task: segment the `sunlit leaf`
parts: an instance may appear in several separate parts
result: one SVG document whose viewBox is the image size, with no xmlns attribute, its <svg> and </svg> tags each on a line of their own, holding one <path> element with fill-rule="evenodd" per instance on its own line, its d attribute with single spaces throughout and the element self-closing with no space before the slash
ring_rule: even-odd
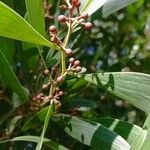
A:
<svg viewBox="0 0 150 150">
<path fill-rule="evenodd" d="M 87 13 L 90 15 L 91 15 L 96 11 L 102 6 L 107 2 L 105 1 L 109 1 L 107 0 L 81 0 L 81 2 L 82 12 Z"/>
<path fill-rule="evenodd" d="M 129 5 L 137 1 L 138 0 L 106 0 L 108 1 L 104 4 L 102 12 L 103 12 L 103 16 L 106 17 L 111 14 Z"/>
<path fill-rule="evenodd" d="M 144 111 L 149 113 L 150 111 L 150 85 L 150 75 L 141 73 L 129 72 L 114 72 L 110 73 L 106 73 L 90 74 L 84 75 L 84 79 L 89 82 L 94 84 L 101 88 L 102 88 L 115 95 L 119 97 Z"/>
<path fill-rule="evenodd" d="M 57 47 L 46 39 L 33 28 L 29 23 L 13 10 L 6 5 L 4 3 L 0 2 L 0 13 L 1 11 L 0 20 L 0 36 L 4 36 L 5 37 L 19 40 L 23 41 L 40 45 L 47 46 L 52 48 L 56 48 Z"/>
<path fill-rule="evenodd" d="M 100 123 L 111 130 L 112 131 L 113 131 L 124 138 L 130 145 L 140 133 L 142 130 L 143 129 L 138 126 L 133 124 L 131 124 L 127 122 L 122 121 L 117 119 L 107 118 L 103 118 L 105 119 L 96 120 Z"/>
<path fill-rule="evenodd" d="M 143 128 L 149 130 L 150 132 L 150 114 L 148 114 L 148 115 L 145 122 L 143 126 Z"/>
<path fill-rule="evenodd" d="M 129 144 L 120 136 L 116 134 L 116 133 L 109 130 L 107 128 L 100 124 L 96 122 L 84 120 L 78 118 L 65 115 L 60 115 L 60 121 L 65 127 L 65 131 L 73 138 L 85 144 L 86 145 L 90 146 L 94 149 L 109 150 L 129 150 L 130 148 Z"/>
<path fill-rule="evenodd" d="M 136 138 L 131 145 L 131 150 L 149 150 L 147 149 L 141 149 L 143 144 L 144 144 L 145 141 L 148 134 L 148 131 L 146 130 L 142 130 L 141 132 Z"/>
<path fill-rule="evenodd" d="M 43 1 L 41 0 L 25 0 L 27 11 L 28 21 L 32 26 L 33 27 L 41 34 L 44 36 L 45 36 L 45 25 L 44 16 L 44 12 Z"/>
</svg>

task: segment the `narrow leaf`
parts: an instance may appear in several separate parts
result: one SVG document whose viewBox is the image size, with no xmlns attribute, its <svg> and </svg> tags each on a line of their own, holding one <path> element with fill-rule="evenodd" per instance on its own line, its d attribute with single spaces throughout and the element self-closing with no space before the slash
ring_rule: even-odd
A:
<svg viewBox="0 0 150 150">
<path fill-rule="evenodd" d="M 150 148 L 150 131 L 148 131 L 147 135 L 140 149 L 141 150 L 149 150 Z M 141 141 L 140 140 L 140 142 L 141 142 Z"/>
<path fill-rule="evenodd" d="M 103 119 L 97 120 L 97 122 L 101 123 L 103 125 L 108 128 L 112 131 L 113 131 L 124 138 L 130 145 L 140 133 L 142 130 L 143 129 L 138 126 L 133 124 L 131 124 L 127 122 L 122 121 L 117 119 L 109 118 L 105 118 Z"/>
<path fill-rule="evenodd" d="M 14 63 L 13 62 L 14 55 L 15 51 L 15 44 L 14 40 L 5 38 L 4 37 L 0 37 L 0 49 L 3 50 L 3 53 L 10 64 Z"/>
<path fill-rule="evenodd" d="M 49 108 L 49 106 L 44 108 L 38 112 L 33 116 L 29 119 L 28 120 L 24 125 L 22 129 L 24 131 L 25 131 L 31 128 L 36 124 L 40 124 L 43 120 L 44 123 L 44 120 Z"/>
<path fill-rule="evenodd" d="M 0 48 L 0 74 L 3 80 L 3 82 L 11 88 L 12 88 L 12 90 L 16 92 L 20 97 L 22 101 L 22 102 L 26 102 L 28 100 L 28 96 L 24 89 L 17 78 L 13 70 L 9 64 L 2 51 L 1 50 Z"/>
<path fill-rule="evenodd" d="M 137 1 L 138 0 L 106 0 L 108 1 L 104 4 L 102 12 L 104 17 L 106 17 L 111 14 L 129 5 Z"/>
<path fill-rule="evenodd" d="M 41 150 L 44 138 L 45 133 L 47 129 L 49 123 L 49 119 L 50 119 L 53 113 L 54 109 L 54 103 L 52 103 L 49 107 L 47 113 L 45 117 L 43 129 L 39 140 L 35 150 Z"/>
<path fill-rule="evenodd" d="M 16 137 L 12 139 L 4 141 L 1 141 L 0 143 L 10 142 L 10 141 L 14 142 L 21 141 L 26 141 L 33 142 L 37 143 L 39 141 L 40 137 L 36 136 L 19 136 L 21 137 Z M 49 139 L 45 138 L 44 137 L 43 143 L 44 141 L 44 144 L 50 148 L 54 149 L 55 150 L 69 150 L 67 148 Z"/>
<path fill-rule="evenodd" d="M 129 102 L 135 106 L 146 112 L 150 113 L 150 75 L 141 73 L 129 72 L 113 72 L 111 73 L 107 73 L 89 74 L 85 75 L 84 78 L 87 81 L 96 85 L 101 88 L 102 88 L 115 95 Z"/>
<path fill-rule="evenodd" d="M 145 122 L 143 126 L 143 129 L 148 129 L 146 130 L 150 131 L 150 114 L 148 114 L 148 115 Z"/>
<path fill-rule="evenodd" d="M 46 39 L 33 28 L 29 23 L 13 10 L 9 7 L 3 3 L 1 1 L 0 4 L 0 13 L 1 11 L 0 20 L 0 36 L 2 36 L 6 37 L 23 41 L 40 45 L 47 46 L 53 48 L 57 48 L 54 44 L 50 42 Z"/>
<path fill-rule="evenodd" d="M 11 116 L 14 111 L 15 110 L 11 110 L 5 114 L 4 115 L 0 117 L 0 127 L 4 122 L 6 119 L 7 121 L 7 118 Z"/>
<path fill-rule="evenodd" d="M 19 116 L 15 116 L 14 119 L 13 117 L 9 124 L 7 130 L 8 128 L 8 134 L 11 134 L 13 130 L 14 130 L 17 123 L 22 117 L 21 115 L 17 115 Z"/>
<path fill-rule="evenodd" d="M 129 150 L 130 148 L 129 144 L 120 136 L 113 132 L 107 129 L 107 128 L 100 124 L 96 122 L 87 121 L 78 118 L 65 115 L 60 115 L 60 119 L 62 123 L 65 127 L 65 131 L 73 138 L 85 144 L 86 145 L 90 146 L 94 149 L 109 150 Z"/>
<path fill-rule="evenodd" d="M 131 145 L 131 149 L 129 150 L 149 150 L 147 149 L 141 149 L 143 144 L 144 144 L 144 140 L 145 141 L 148 134 L 148 131 L 146 130 L 142 130 L 141 132 L 136 138 Z"/>
<path fill-rule="evenodd" d="M 109 0 L 81 0 L 81 4 L 82 12 L 87 13 L 90 15 L 91 15 L 95 12 Z"/>
<path fill-rule="evenodd" d="M 28 21 L 32 26 L 33 27 L 41 34 L 44 36 L 45 36 L 45 22 L 44 18 L 43 1 L 41 0 L 25 0 L 27 11 Z"/>
</svg>

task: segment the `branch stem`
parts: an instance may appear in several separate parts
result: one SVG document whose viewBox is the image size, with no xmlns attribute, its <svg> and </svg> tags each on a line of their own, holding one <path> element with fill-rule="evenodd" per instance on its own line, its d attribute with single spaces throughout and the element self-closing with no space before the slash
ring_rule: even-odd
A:
<svg viewBox="0 0 150 150">
<path fill-rule="evenodd" d="M 66 53 L 63 51 L 61 51 L 61 58 L 62 70 L 61 75 L 63 76 L 66 71 L 66 59 L 65 61 L 66 57 Z M 66 47 L 68 43 L 72 30 L 71 25 L 72 27 L 72 21 L 70 21 L 68 26 L 68 30 L 67 35 L 63 43 L 63 46 Z"/>
</svg>

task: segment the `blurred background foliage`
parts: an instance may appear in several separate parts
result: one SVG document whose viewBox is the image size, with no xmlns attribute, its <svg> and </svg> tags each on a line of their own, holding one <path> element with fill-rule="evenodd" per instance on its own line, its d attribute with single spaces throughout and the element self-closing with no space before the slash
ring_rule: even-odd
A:
<svg viewBox="0 0 150 150">
<path fill-rule="evenodd" d="M 115 72 L 126 71 L 141 72 L 149 74 L 150 72 L 150 0 L 139 0 L 139 1 L 105 18 L 102 15 L 102 10 L 96 11 L 90 19 L 94 26 L 90 33 L 82 28 L 78 31 L 78 27 L 71 37 L 69 45 L 74 51 L 76 58 L 80 59 L 81 63 L 85 68 L 86 72 Z M 142 126 L 146 117 L 145 113 L 116 97 L 99 88 L 90 85 L 86 82 L 82 80 L 77 80 L 70 77 L 63 83 L 62 87 L 65 93 L 62 99 L 62 106 L 60 112 L 67 113 L 94 120 L 104 117 L 112 117 Z M 41 76 L 42 68 L 39 56 L 35 46 L 30 46 L 25 50 L 20 41 L 12 41 L 15 42 L 14 58 L 10 58 L 10 61 L 13 62 L 13 67 L 20 81 L 27 87 L 32 95 L 33 95 L 37 92 L 39 87 L 43 84 L 43 79 Z M 59 35 L 63 38 L 65 35 L 66 29 L 57 22 L 57 18 L 60 13 L 59 7 L 60 1 L 48 0 L 51 4 L 49 16 L 45 18 L 46 26 L 46 30 L 47 34 L 49 25 L 54 24 L 60 29 Z M 12 106 L 9 100 L 14 98 L 14 94 L 1 83 L 0 92 L 0 98 L 1 102 L 0 109 L 0 113 L 1 117 L 9 111 Z M 11 7 L 21 15 L 26 16 L 25 0 L 1 0 Z M 45 48 L 43 54 L 47 64 L 50 67 L 59 63 L 59 54 L 55 51 Z M 63 131 L 59 129 L 55 131 L 51 130 L 51 139 L 54 139 L 65 145 L 72 141 L 68 141 L 68 136 L 64 135 Z M 15 135 L 33 133 L 39 135 L 40 132 L 36 129 L 32 129 L 25 133 L 21 133 L 15 132 Z M 2 135 L 5 128 L 9 123 L 9 120 L 7 120 L 0 129 Z M 29 118 L 27 117 L 16 127 L 19 129 L 23 123 Z M 57 124 L 53 121 L 50 128 L 57 128 Z M 33 145 L 29 143 L 26 147 L 33 147 Z M 74 145 L 74 149 L 76 149 L 76 142 Z M 80 147 L 78 142 L 78 148 Z"/>
</svg>

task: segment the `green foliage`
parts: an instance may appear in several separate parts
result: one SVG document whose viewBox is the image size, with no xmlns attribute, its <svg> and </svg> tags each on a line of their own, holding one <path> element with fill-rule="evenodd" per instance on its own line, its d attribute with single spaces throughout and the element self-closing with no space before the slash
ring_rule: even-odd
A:
<svg viewBox="0 0 150 150">
<path fill-rule="evenodd" d="M 84 149 L 109 150 L 149 150 L 150 146 L 149 142 L 150 138 L 149 128 L 150 130 L 150 70 L 149 65 L 150 55 L 149 50 L 150 48 L 149 1 L 145 0 L 138 1 L 134 0 L 81 0 L 81 8 L 76 1 L 72 5 L 69 0 L 64 1 L 44 0 L 22 0 L 21 2 L 13 0 L 2 0 L 0 3 L 0 85 L 0 144 L 1 149 L 5 149 L 24 150 L 24 149 L 39 150 L 43 149 L 50 150 Z M 76 55 L 76 61 L 81 60 L 81 64 L 85 67 L 80 68 L 80 62 L 70 62 L 67 53 L 69 47 L 73 51 L 73 55 Z M 69 11 L 59 10 L 59 5 L 65 4 L 76 6 L 69 9 Z M 69 22 L 61 24 L 61 20 L 56 19 L 60 13 L 70 18 L 64 18 Z M 81 17 L 80 12 L 89 14 L 88 22 Z M 87 25 L 91 25 L 90 20 L 94 25 L 93 29 L 89 32 L 85 31 Z M 53 31 L 48 27 L 54 23 L 57 31 Z M 72 14 L 74 7 L 77 11 Z M 131 6 L 127 6 L 133 3 Z"/>
<path fill-rule="evenodd" d="M 0 22 L 1 26 L 0 27 L 0 36 L 2 36 L 19 40 L 23 41 L 40 45 L 44 45 L 53 48 L 55 48 L 54 44 L 51 43 L 47 40 L 41 35 L 29 24 L 19 15 L 7 6 L 4 3 L 0 2 L 0 12 L 1 10 Z"/>
<path fill-rule="evenodd" d="M 3 53 L 1 49 L 0 52 L 0 67 L 1 65 L 0 70 L 1 74 L 0 74 L 2 78 L 2 79 L 5 83 L 7 85 L 10 87 L 19 95 L 23 102 L 26 102 L 28 100 L 28 96 L 27 92 L 20 83 L 12 69 Z"/>
</svg>

